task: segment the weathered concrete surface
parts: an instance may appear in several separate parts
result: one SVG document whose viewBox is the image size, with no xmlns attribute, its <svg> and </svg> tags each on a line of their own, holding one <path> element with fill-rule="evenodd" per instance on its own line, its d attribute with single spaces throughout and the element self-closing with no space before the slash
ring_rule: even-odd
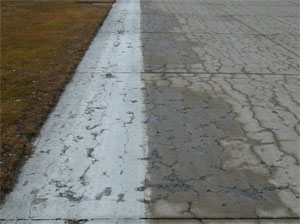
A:
<svg viewBox="0 0 300 224">
<path fill-rule="evenodd" d="M 234 224 L 242 224 L 240 223 L 247 224 L 298 224 L 300 220 L 294 219 L 249 219 L 238 220 L 232 219 L 203 219 L 199 220 L 191 219 L 180 219 L 182 220 L 174 219 L 163 219 L 153 220 L 131 219 L 105 219 L 103 220 L 99 219 L 97 220 L 83 220 L 79 221 L 67 220 L 28 220 L 8 221 L 4 221 L 3 224 L 229 224 L 227 223 Z"/>
<path fill-rule="evenodd" d="M 270 75 L 263 76 L 236 75 L 213 75 L 173 74 L 144 74 L 146 86 L 146 105 L 148 117 L 149 155 L 149 176 L 144 186 L 151 188 L 151 197 L 148 205 L 154 217 L 234 217 L 238 218 L 261 217 L 296 217 L 299 213 L 299 157 L 298 116 L 297 111 L 292 111 L 294 104 L 290 95 L 299 94 L 295 83 L 299 82 L 299 78 Z M 290 86 L 286 90 L 283 86 Z"/>
<path fill-rule="evenodd" d="M 97 220 L 83 220 L 79 221 L 67 220 L 28 220 L 8 221 L 4 221 L 3 224 L 229 224 L 227 223 L 234 224 L 291 224 L 298 224 L 300 220 L 294 219 L 249 219 L 238 220 L 232 219 L 203 219 L 199 220 L 191 219 L 180 219 L 182 220 L 174 219 L 163 219 L 153 220 L 131 219 L 105 219 L 103 220 L 99 219 Z"/>
<path fill-rule="evenodd" d="M 42 131 L 33 155 L 25 165 L 15 189 L 0 208 L 0 217 L 3 223 L 72 223 L 70 219 L 81 219 L 80 223 L 274 223 L 299 223 L 300 205 L 299 135 L 300 94 L 299 57 L 299 2 L 294 0 L 121 0 L 115 6 L 81 62 L 74 77 Z M 258 218 L 294 218 L 290 219 L 262 219 Z"/>
<path fill-rule="evenodd" d="M 148 173 L 144 188 L 152 191 L 146 203 L 152 217 L 166 217 L 189 218 L 196 217 L 215 218 L 300 217 L 299 184 L 300 178 L 299 163 L 299 96 L 299 9 L 296 1 L 248 1 L 244 0 L 208 1 L 197 0 L 155 1 L 141 0 L 142 30 L 149 30 L 141 35 L 143 46 L 144 72 L 142 76 L 145 83 L 145 99 L 149 148 Z"/>
</svg>

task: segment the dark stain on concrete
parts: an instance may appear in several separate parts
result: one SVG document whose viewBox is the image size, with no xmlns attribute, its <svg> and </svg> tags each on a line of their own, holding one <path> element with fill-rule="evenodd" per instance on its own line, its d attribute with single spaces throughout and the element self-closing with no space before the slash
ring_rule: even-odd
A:
<svg viewBox="0 0 300 224">
<path fill-rule="evenodd" d="M 35 198 L 32 202 L 33 205 L 39 204 L 44 202 L 48 200 L 48 198 Z"/>
<path fill-rule="evenodd" d="M 118 197 L 117 202 L 119 203 L 120 202 L 124 202 L 125 200 L 124 199 L 125 195 L 123 194 L 118 194 Z"/>
<path fill-rule="evenodd" d="M 167 66 L 176 66 L 186 64 L 195 64 L 200 62 L 195 52 L 191 49 L 191 45 L 188 41 L 184 34 L 175 34 L 173 28 L 179 27 L 177 20 L 172 14 L 163 12 L 157 8 L 157 4 L 154 2 L 149 2 L 143 3 L 142 1 L 141 6 L 141 12 L 143 15 L 141 18 L 141 39 L 143 43 L 142 47 L 143 51 L 143 58 L 144 62 L 143 66 L 145 71 L 149 72 L 154 71 L 161 71 L 165 70 Z"/>
<path fill-rule="evenodd" d="M 97 200 L 101 200 L 103 196 L 110 196 L 112 192 L 112 188 L 110 187 L 106 187 L 101 193 L 96 195 L 95 199 Z"/>
<path fill-rule="evenodd" d="M 231 155 L 225 152 L 220 140 L 228 138 L 233 139 L 242 139 L 244 134 L 241 125 L 235 120 L 235 116 L 230 105 L 225 102 L 222 98 L 202 92 L 193 92 L 189 90 L 170 87 L 159 87 L 147 83 L 144 90 L 145 96 L 147 129 L 149 140 L 149 161 L 147 177 L 143 188 L 151 188 L 150 198 L 147 202 L 152 217 L 161 217 L 236 218 L 257 218 L 257 208 L 266 211 L 273 211 L 280 208 L 286 209 L 276 194 L 278 189 L 266 181 L 271 177 L 253 171 L 244 167 L 225 169 L 223 166 L 224 162 L 230 159 Z M 249 142 L 249 144 L 256 144 L 256 142 Z"/>
<path fill-rule="evenodd" d="M 73 191 L 69 190 L 68 190 L 64 192 L 60 192 L 59 195 L 59 197 L 63 197 L 68 199 L 70 201 L 76 202 L 80 202 L 83 198 L 82 194 L 81 196 L 75 196 L 75 193 Z"/>
</svg>

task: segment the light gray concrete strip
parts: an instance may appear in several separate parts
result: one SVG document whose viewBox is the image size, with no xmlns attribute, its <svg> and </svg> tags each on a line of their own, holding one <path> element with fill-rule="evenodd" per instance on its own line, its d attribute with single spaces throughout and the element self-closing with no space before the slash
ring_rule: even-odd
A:
<svg viewBox="0 0 300 224">
<path fill-rule="evenodd" d="M 37 141 L 34 153 L 24 167 L 14 191 L 8 196 L 5 204 L 1 209 L 1 218 L 45 218 L 49 219 L 62 218 L 75 218 L 79 219 L 109 217 L 138 217 L 144 214 L 145 210 L 142 201 L 144 197 L 143 192 L 138 191 L 145 177 L 145 161 L 141 160 L 145 155 L 146 147 L 144 143 L 142 110 L 141 87 L 138 74 L 99 74 L 94 75 L 84 74 L 76 75 L 66 90 L 55 110 L 41 132 L 41 138 Z"/>
<path fill-rule="evenodd" d="M 140 51 L 140 33 L 108 33 L 102 32 L 101 28 L 101 35 L 96 36 L 94 41 L 90 47 L 82 61 L 78 67 L 77 70 L 78 73 L 91 73 L 100 72 L 104 73 L 109 72 L 129 72 L 139 73 L 141 70 L 142 60 L 141 55 L 136 54 L 137 51 Z M 91 57 L 94 60 L 90 60 Z"/>
<path fill-rule="evenodd" d="M 146 160 L 142 160 L 147 152 L 146 138 L 143 123 L 143 106 L 142 85 L 139 72 L 142 67 L 142 59 L 139 33 L 131 34 L 104 34 L 100 30 L 85 55 L 76 72 L 72 81 L 67 87 L 54 111 L 42 129 L 40 137 L 35 143 L 33 155 L 25 164 L 13 192 L 6 198 L 6 202 L 0 208 L 0 219 L 73 219 L 118 218 L 137 218 L 145 215 L 144 194 L 139 188 L 145 179 Z M 112 20 L 118 12 L 118 3 L 115 4 L 106 21 Z M 114 73 L 115 67 L 130 73 Z M 131 4 L 135 10 L 139 10 L 139 3 Z M 139 16 L 135 22 L 139 24 Z"/>
</svg>

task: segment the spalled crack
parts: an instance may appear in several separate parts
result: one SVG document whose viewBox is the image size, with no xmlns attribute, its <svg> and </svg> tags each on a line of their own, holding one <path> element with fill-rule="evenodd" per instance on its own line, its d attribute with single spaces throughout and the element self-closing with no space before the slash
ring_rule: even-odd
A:
<svg viewBox="0 0 300 224">
<path fill-rule="evenodd" d="M 106 187 L 102 192 L 96 195 L 95 199 L 97 200 L 101 200 L 103 196 L 107 196 L 106 197 L 110 196 L 112 192 L 112 188 L 110 187 Z"/>
<path fill-rule="evenodd" d="M 79 178 L 80 181 L 83 186 L 87 185 L 86 176 L 87 173 L 91 167 L 91 165 L 89 166 L 85 169 L 83 173 Z"/>
<path fill-rule="evenodd" d="M 119 203 L 120 202 L 124 202 L 125 200 L 124 199 L 125 195 L 121 193 L 121 194 L 118 195 L 117 203 L 118 202 Z"/>
<path fill-rule="evenodd" d="M 75 202 L 79 203 L 83 198 L 82 194 L 81 196 L 76 196 L 76 193 L 70 190 L 66 190 L 68 191 L 62 192 L 59 193 L 59 197 L 64 197 L 73 202 Z"/>
</svg>

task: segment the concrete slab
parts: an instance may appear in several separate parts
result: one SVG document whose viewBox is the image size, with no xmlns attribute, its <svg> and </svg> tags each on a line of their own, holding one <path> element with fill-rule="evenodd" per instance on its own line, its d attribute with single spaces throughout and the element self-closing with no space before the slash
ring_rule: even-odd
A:
<svg viewBox="0 0 300 224">
<path fill-rule="evenodd" d="M 296 8 L 294 4 L 288 5 L 274 5 L 254 4 L 250 5 L 236 4 L 232 4 L 228 5 L 224 4 L 225 5 L 214 5 L 214 7 L 229 15 L 256 16 L 292 16 L 299 17 L 299 12 L 298 8 L 297 6 Z"/>
<path fill-rule="evenodd" d="M 259 222 L 256 217 L 265 218 L 296 217 L 300 214 L 299 187 L 299 85 L 299 47 L 293 39 L 299 37 L 298 26 L 284 17 L 299 16 L 295 6 L 289 2 L 227 1 L 202 1 L 198 4 L 178 3 L 154 2 L 142 3 L 142 10 L 147 9 L 142 17 L 142 27 L 156 27 L 157 33 L 142 33 L 144 67 L 143 80 L 145 84 L 145 98 L 149 145 L 149 160 L 147 178 L 144 185 L 151 193 L 147 203 L 152 217 L 183 218 L 201 217 L 218 219 L 236 217 L 238 223 L 242 222 L 239 218 L 254 218 L 248 222 Z M 152 19 L 156 15 L 170 15 L 170 22 L 162 25 L 164 32 L 158 32 L 159 24 Z M 196 11 L 202 7 L 209 10 L 207 29 L 200 14 L 196 17 Z M 204 35 L 197 32 L 200 26 Z M 250 32 L 239 27 L 249 28 Z M 215 20 L 219 26 L 213 26 Z M 224 26 L 228 22 L 233 26 Z M 220 223 L 229 221 L 220 219 Z M 213 224 L 219 220 L 211 220 Z M 217 17 L 224 20 L 217 21 Z M 172 33 L 176 29 L 178 34 Z"/>
<path fill-rule="evenodd" d="M 156 74 L 143 74 L 146 90 L 146 103 L 149 145 L 149 175 L 145 186 L 151 188 L 151 199 L 149 203 L 153 217 L 186 217 L 227 218 L 272 217 L 284 217 L 294 216 L 300 213 L 299 202 L 299 172 L 298 165 L 300 157 L 299 152 L 299 137 L 298 92 L 296 83 L 300 81 L 299 76 L 285 76 L 217 75 L 177 74 Z"/>
<path fill-rule="evenodd" d="M 107 220 L 85 220 L 79 221 L 73 220 L 75 221 L 69 220 L 30 220 L 8 221 L 4 221 L 3 224 L 298 224 L 300 220 L 296 219 L 263 219 L 265 220 L 257 219 L 203 219 L 199 220 L 193 219 L 180 219 L 182 220 L 174 219 L 168 219 L 150 220 L 146 220 L 138 219 L 140 220 L 128 219 L 111 219 Z"/>
<path fill-rule="evenodd" d="M 206 1 L 173 1 L 167 1 L 163 2 L 153 1 L 148 1 L 144 0 L 146 1 L 142 1 L 141 10 L 142 13 L 147 13 L 155 11 L 162 14 L 166 14 L 172 16 L 190 15 L 197 14 L 200 16 L 219 16 L 226 15 L 226 12 L 224 12 L 218 9 L 208 2 Z"/>
<path fill-rule="evenodd" d="M 108 18 L 94 40 L 78 68 L 75 75 L 43 129 L 32 156 L 25 165 L 15 188 L 0 209 L 0 223 L 6 223 L 152 223 L 271 223 L 299 223 L 300 205 L 299 138 L 300 134 L 299 63 L 299 21 L 298 2 L 294 0 L 223 0 L 119 0 L 114 6 Z"/>
<path fill-rule="evenodd" d="M 298 36 L 299 34 L 299 21 L 298 17 L 290 17 L 268 16 L 234 16 L 235 19 L 246 26 L 253 31 L 255 30 L 257 33 L 269 35 L 270 34 L 279 34 L 285 36 Z"/>
<path fill-rule="evenodd" d="M 246 6 L 251 5 L 270 6 L 289 6 L 293 5 L 293 2 L 297 2 L 294 0 L 291 1 L 287 0 L 266 0 L 262 1 L 258 0 L 225 0 L 227 1 L 219 0 L 210 0 L 206 2 L 214 5 L 242 5 Z"/>
<path fill-rule="evenodd" d="M 228 224 L 226 223 L 235 224 L 298 224 L 300 220 L 296 219 L 263 219 L 265 220 L 257 219 L 203 219 L 199 220 L 193 219 L 180 219 L 182 220 L 174 219 L 170 219 L 166 220 L 162 219 L 158 220 L 146 220 L 138 219 L 140 220 L 128 219 L 111 219 L 107 220 L 85 220 L 79 221 L 73 220 L 75 221 L 69 220 L 30 220 L 8 221 L 1 222 L 4 224 Z"/>
<path fill-rule="evenodd" d="M 300 55 L 300 47 L 298 43 L 299 41 L 299 37 L 298 35 L 292 36 L 273 35 L 271 35 L 267 37 L 272 40 L 274 42 L 282 46 L 289 51 L 294 53 L 296 55 Z"/>
<path fill-rule="evenodd" d="M 149 72 L 180 72 L 203 73 L 251 73 L 274 74 L 299 74 L 299 62 L 298 57 L 294 52 L 298 47 L 294 45 L 294 50 L 290 51 L 286 47 L 273 42 L 272 37 L 268 37 L 257 35 L 236 35 L 208 34 L 198 35 L 189 34 L 179 35 L 160 33 L 150 34 L 144 33 L 142 35 L 144 64 L 144 71 Z"/>
</svg>

